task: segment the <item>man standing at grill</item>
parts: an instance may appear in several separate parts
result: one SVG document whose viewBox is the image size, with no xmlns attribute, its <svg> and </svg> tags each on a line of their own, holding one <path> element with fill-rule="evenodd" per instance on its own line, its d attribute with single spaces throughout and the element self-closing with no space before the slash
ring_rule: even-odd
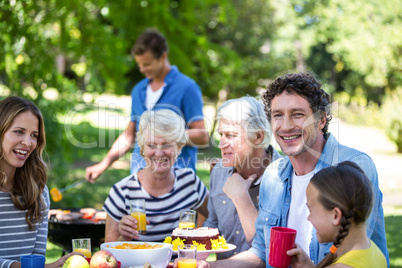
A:
<svg viewBox="0 0 402 268">
<path fill-rule="evenodd" d="M 188 167 L 195 170 L 197 158 L 197 150 L 196 146 L 208 144 L 208 134 L 205 128 L 203 117 L 203 104 L 201 91 L 198 85 L 191 79 L 180 72 L 176 66 L 170 65 L 168 58 L 168 45 L 164 35 L 153 29 L 148 29 L 138 37 L 132 49 L 132 53 L 138 65 L 140 71 L 145 77 L 134 88 L 131 94 L 132 100 L 132 104 L 131 119 L 126 129 L 116 140 L 107 154 L 101 162 L 86 169 L 86 179 L 93 182 L 115 161 L 132 149 L 133 145 L 135 145 L 131 160 L 131 173 L 134 173 L 145 166 L 144 160 L 140 154 L 138 146 L 135 141 L 140 117 L 144 111 L 148 110 L 171 109 L 183 117 L 186 123 L 186 128 L 187 144 L 183 149 L 176 162 L 176 166 L 181 167 Z"/>
</svg>

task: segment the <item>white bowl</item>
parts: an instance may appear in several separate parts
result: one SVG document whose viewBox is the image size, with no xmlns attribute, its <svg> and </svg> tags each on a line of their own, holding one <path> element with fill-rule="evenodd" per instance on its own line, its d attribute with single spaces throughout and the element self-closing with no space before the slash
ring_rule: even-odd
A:
<svg viewBox="0 0 402 268">
<path fill-rule="evenodd" d="M 121 267 L 124 268 L 128 266 L 143 266 L 146 262 L 150 263 L 153 267 L 158 268 L 166 268 L 166 267 L 171 259 L 172 253 L 173 252 L 171 244 L 164 243 L 148 242 L 118 241 L 120 242 L 112 242 L 104 243 L 100 245 L 101 250 L 106 250 L 110 252 L 115 256 L 117 260 L 121 262 Z M 121 249 L 111 248 L 122 244 L 124 243 L 135 244 L 142 244 L 146 243 L 152 245 L 162 245 L 162 248 L 146 249 Z"/>
</svg>

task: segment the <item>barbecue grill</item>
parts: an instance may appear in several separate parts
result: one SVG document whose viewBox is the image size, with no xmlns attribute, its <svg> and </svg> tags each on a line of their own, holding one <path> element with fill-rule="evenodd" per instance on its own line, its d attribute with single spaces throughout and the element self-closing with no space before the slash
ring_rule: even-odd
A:
<svg viewBox="0 0 402 268">
<path fill-rule="evenodd" d="M 104 243 L 105 225 L 105 220 L 95 220 L 95 218 L 91 218 L 87 219 L 82 218 L 71 220 L 60 220 L 56 218 L 56 215 L 50 215 L 48 223 L 48 240 L 53 243 L 63 248 L 62 256 L 72 251 L 72 239 L 79 238 L 91 238 L 91 249 L 99 248 L 100 244 Z M 77 212 L 81 209 L 69 209 L 69 210 Z"/>
</svg>

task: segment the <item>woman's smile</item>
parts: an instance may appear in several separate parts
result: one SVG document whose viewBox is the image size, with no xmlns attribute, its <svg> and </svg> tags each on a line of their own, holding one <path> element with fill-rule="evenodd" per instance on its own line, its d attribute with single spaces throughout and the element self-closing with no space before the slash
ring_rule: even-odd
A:
<svg viewBox="0 0 402 268">
<path fill-rule="evenodd" d="M 17 168 L 19 168 L 23 166 L 30 155 L 35 149 L 37 145 L 39 132 L 39 120 L 32 112 L 28 111 L 20 114 L 15 117 L 12 123 L 8 129 L 4 134 L 2 144 L 4 157 L 1 159 L 0 164 L 2 168 L 8 172 L 12 172 Z"/>
</svg>

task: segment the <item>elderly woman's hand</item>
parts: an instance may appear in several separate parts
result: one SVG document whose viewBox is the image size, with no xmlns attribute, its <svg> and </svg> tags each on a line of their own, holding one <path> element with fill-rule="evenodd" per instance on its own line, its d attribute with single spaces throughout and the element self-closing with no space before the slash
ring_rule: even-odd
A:
<svg viewBox="0 0 402 268">
<path fill-rule="evenodd" d="M 126 215 L 124 216 L 123 216 L 119 223 L 119 232 L 121 237 L 125 240 L 129 241 L 133 239 L 139 239 L 138 231 L 136 230 L 137 226 L 138 223 L 136 219 L 130 215 Z"/>
</svg>

